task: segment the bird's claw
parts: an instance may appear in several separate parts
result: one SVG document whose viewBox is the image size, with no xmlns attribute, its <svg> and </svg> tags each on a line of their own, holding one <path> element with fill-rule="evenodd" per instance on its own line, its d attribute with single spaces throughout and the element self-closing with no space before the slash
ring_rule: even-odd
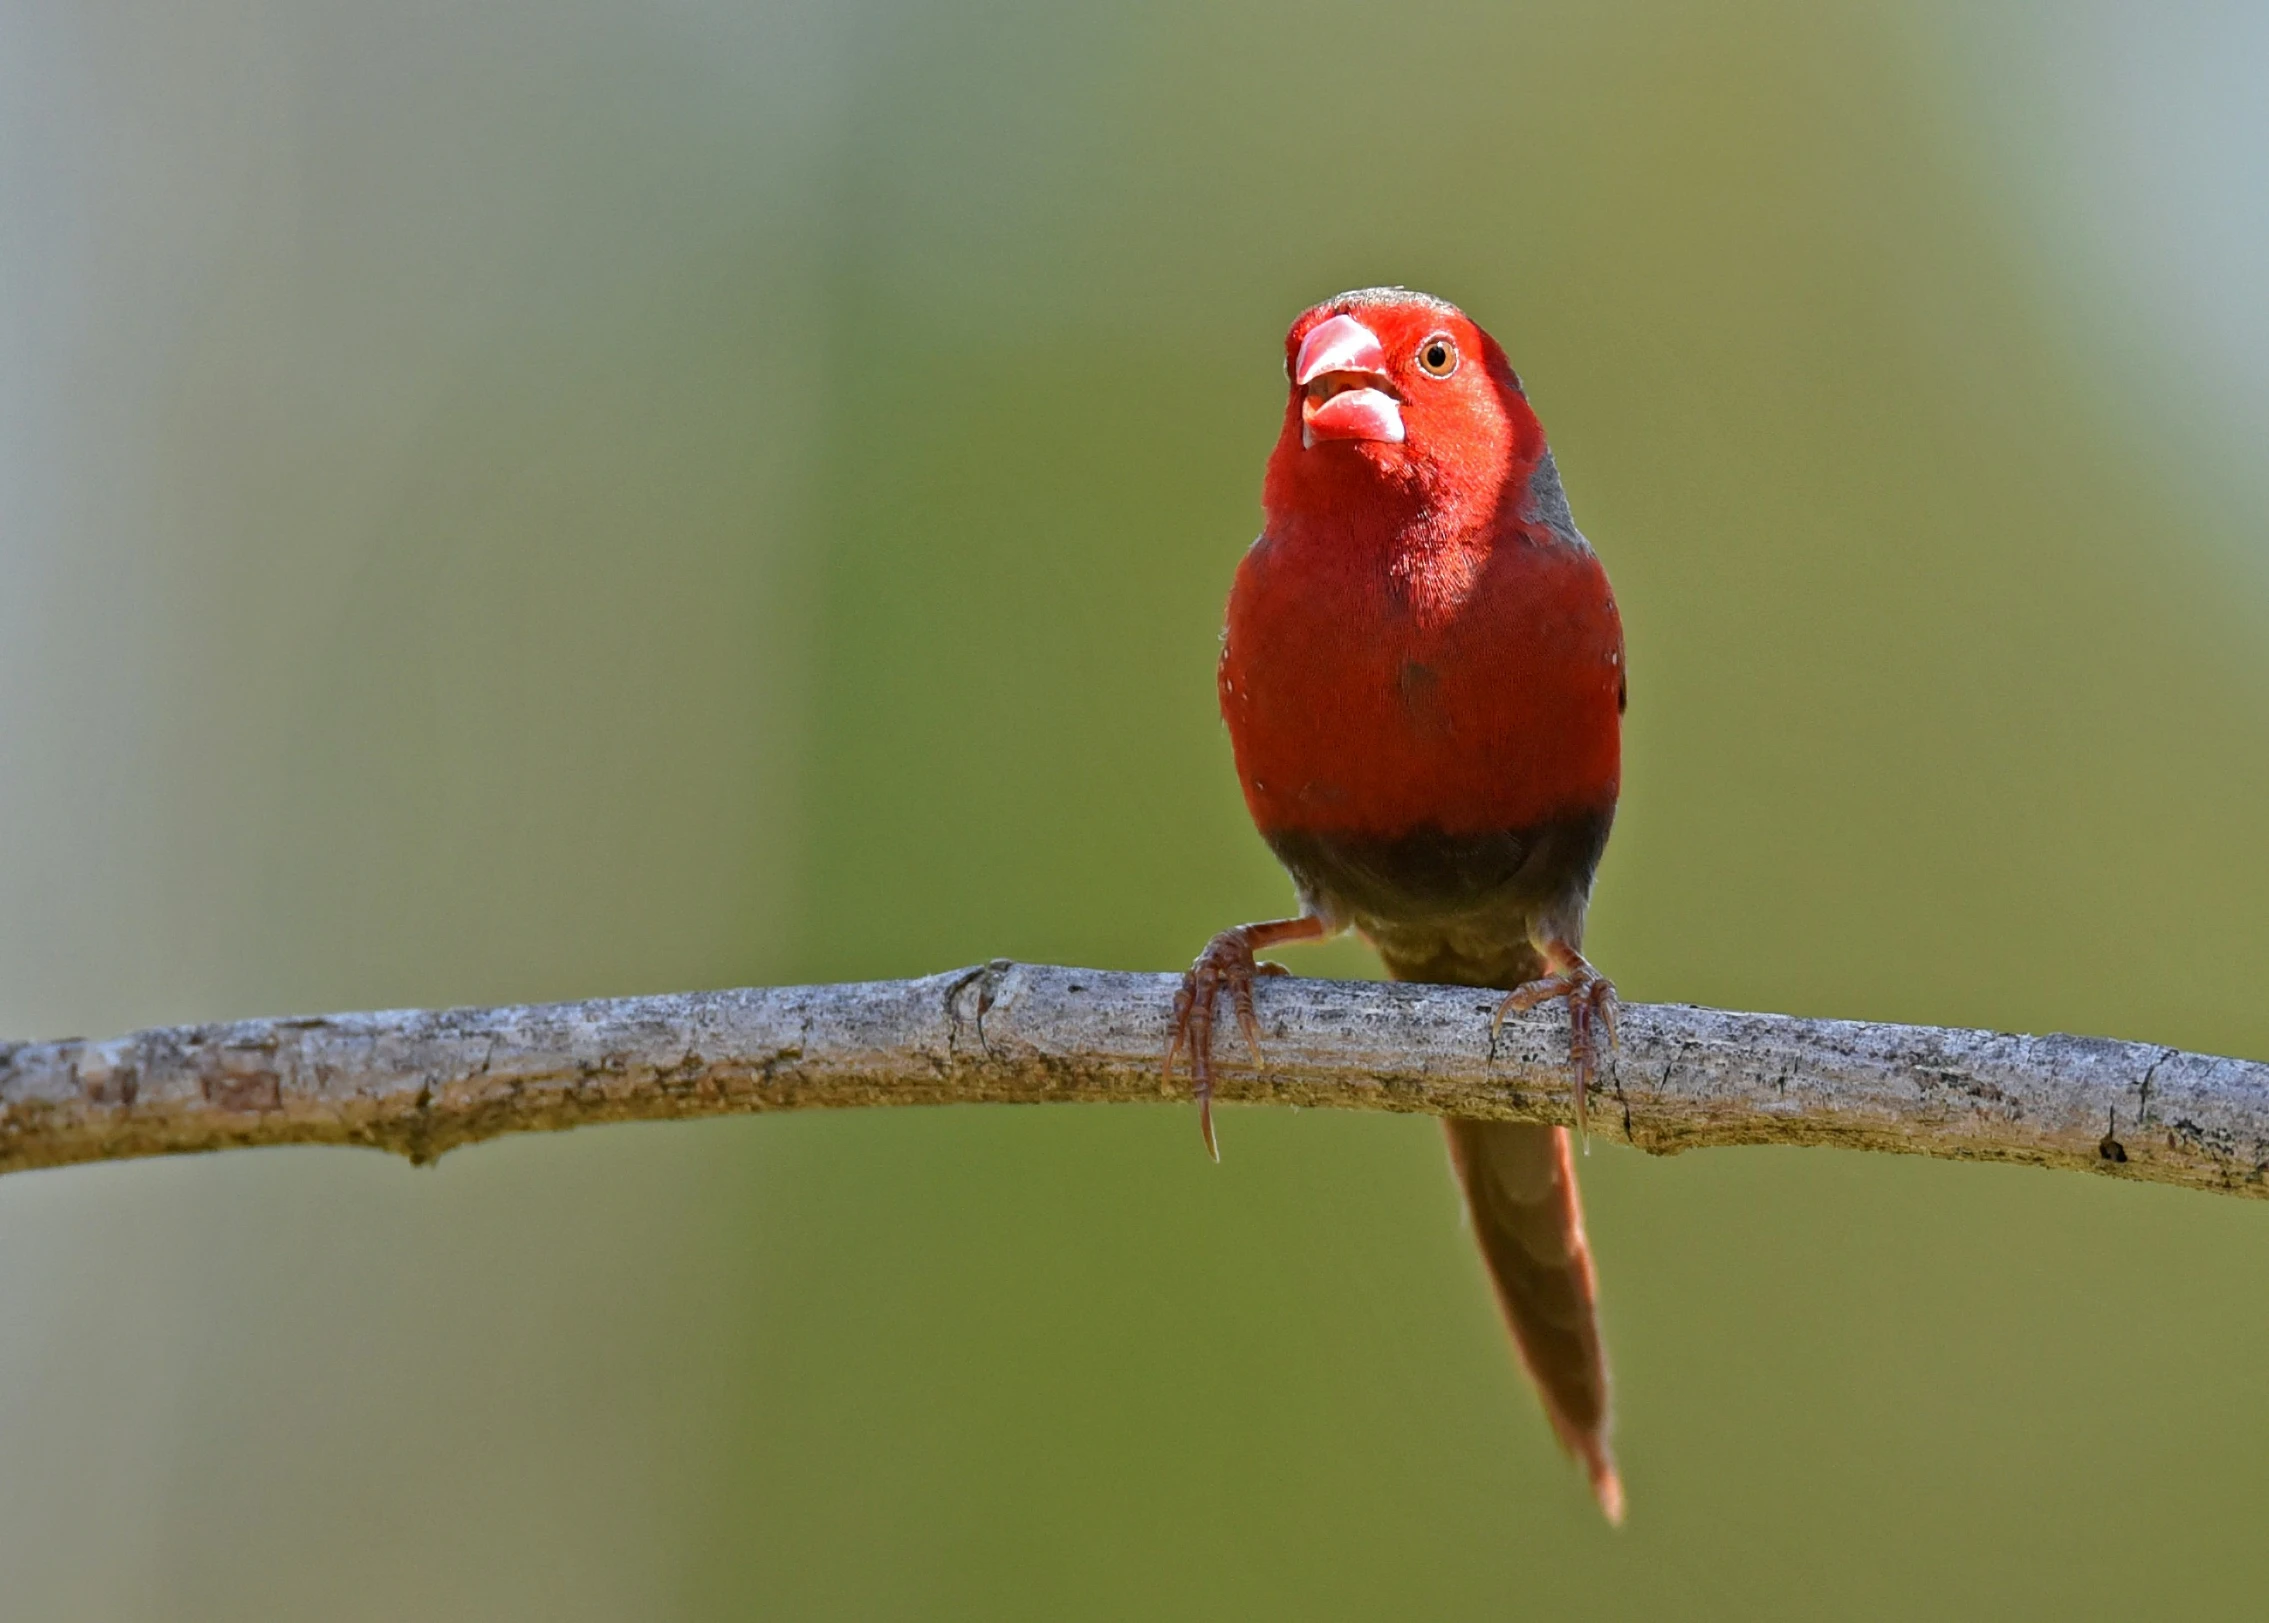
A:
<svg viewBox="0 0 2269 1623">
<path fill-rule="evenodd" d="M 1527 983 L 1507 995 L 1499 1005 L 1492 1023 L 1492 1038 L 1508 1014 L 1529 1012 L 1550 1001 L 1563 1000 L 1567 1003 L 1576 1126 L 1588 1146 L 1588 1092 L 1602 1056 L 1602 1035 L 1608 1048 L 1619 1042 L 1618 1001 L 1613 983 L 1579 956 L 1565 969 Z"/>
<path fill-rule="evenodd" d="M 1220 1159 L 1211 1113 L 1213 1085 L 1212 1053 L 1217 998 L 1225 988 L 1230 994 L 1234 1016 L 1257 1067 L 1263 1062 L 1260 1028 L 1253 1000 L 1253 981 L 1260 976 L 1279 976 L 1289 973 L 1281 965 L 1257 963 L 1248 932 L 1240 926 L 1217 935 L 1186 972 L 1174 1002 L 1170 1032 L 1161 1075 L 1170 1082 L 1176 1059 L 1187 1049 L 1194 1093 L 1199 1105 L 1201 1133 L 1210 1157 Z"/>
</svg>

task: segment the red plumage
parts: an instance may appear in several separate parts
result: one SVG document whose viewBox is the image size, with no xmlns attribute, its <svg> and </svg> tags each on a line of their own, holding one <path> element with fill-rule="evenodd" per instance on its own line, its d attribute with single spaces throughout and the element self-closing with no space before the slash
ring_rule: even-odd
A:
<svg viewBox="0 0 2269 1623">
<path fill-rule="evenodd" d="M 1219 672 L 1220 700 L 1253 821 L 1296 880 L 1302 915 L 1223 932 L 1193 966 L 1179 1001 L 1167 1063 L 1189 1048 L 1209 1147 L 1213 1000 L 1226 989 L 1249 1039 L 1256 949 L 1354 927 L 1375 945 L 1395 977 L 1501 988 L 1514 1009 L 1561 997 L 1568 1001 L 1579 1119 L 1600 1036 L 1612 1033 L 1612 988 L 1580 956 L 1585 907 L 1619 792 L 1625 677 L 1621 624 L 1603 566 L 1572 523 L 1542 428 L 1499 345 L 1453 306 L 1404 289 L 1346 293 L 1303 314 L 1286 336 L 1289 401 L 1263 489 L 1266 527 L 1237 570 Z M 1607 1445 L 1607 1376 L 1594 1313 L 1594 1282 L 1564 1129 L 1453 1121 L 1451 1151 L 1504 1313 L 1561 1441 L 1584 1460 L 1603 1508 L 1619 1521 L 1623 1494 Z"/>
<path fill-rule="evenodd" d="M 1427 302 L 1382 303 L 1355 295 L 1308 311 L 1287 336 L 1288 368 L 1306 335 L 1329 314 L 1358 309 L 1376 332 L 1402 399 L 1405 442 L 1331 441 L 1303 447 L 1304 390 L 1294 389 L 1263 488 L 1267 526 L 1238 569 L 1219 674 L 1221 703 L 1255 823 L 1393 833 L 1427 825 L 1459 833 L 1524 827 L 1560 812 L 1614 803 L 1618 791 L 1622 634 L 1606 575 L 1590 548 L 1567 543 L 1529 499 L 1532 480 L 1549 457 L 1543 431 L 1500 347 L 1465 317 Z M 1458 370 L 1442 380 L 1420 374 L 1410 357 L 1437 330 L 1462 341 Z"/>
</svg>

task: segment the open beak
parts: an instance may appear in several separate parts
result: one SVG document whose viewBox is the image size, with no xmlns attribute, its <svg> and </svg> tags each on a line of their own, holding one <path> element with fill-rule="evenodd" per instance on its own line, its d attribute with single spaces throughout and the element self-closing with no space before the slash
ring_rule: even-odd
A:
<svg viewBox="0 0 2269 1623">
<path fill-rule="evenodd" d="M 1399 403 L 1387 374 L 1384 352 L 1375 334 L 1356 319 L 1343 313 L 1318 324 L 1304 338 L 1294 365 L 1294 384 L 1302 390 L 1303 448 L 1328 440 L 1402 442 L 1405 436 Z"/>
</svg>

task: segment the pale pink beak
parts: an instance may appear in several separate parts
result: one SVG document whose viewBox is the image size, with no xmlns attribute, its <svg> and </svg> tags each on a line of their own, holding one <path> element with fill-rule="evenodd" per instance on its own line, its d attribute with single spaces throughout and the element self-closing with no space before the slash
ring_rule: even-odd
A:
<svg viewBox="0 0 2269 1623">
<path fill-rule="evenodd" d="M 1383 350 L 1375 334 L 1355 318 L 1342 313 L 1317 325 L 1304 338 L 1294 365 L 1294 384 L 1305 391 L 1302 407 L 1304 448 L 1325 440 L 1402 442 L 1405 437 L 1399 402 L 1392 392 Z"/>
</svg>

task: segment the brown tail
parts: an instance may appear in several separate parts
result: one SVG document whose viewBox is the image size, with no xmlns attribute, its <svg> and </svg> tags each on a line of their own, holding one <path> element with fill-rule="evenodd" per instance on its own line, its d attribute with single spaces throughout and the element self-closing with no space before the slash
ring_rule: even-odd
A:
<svg viewBox="0 0 2269 1623">
<path fill-rule="evenodd" d="M 1609 1381 L 1596 1313 L 1594 1272 L 1583 1224 L 1569 1135 L 1565 1128 L 1460 1119 L 1444 1120 L 1452 1162 L 1465 1192 L 1472 1224 L 1517 1349 L 1540 1394 L 1548 1418 L 1562 1445 L 1585 1464 L 1595 1496 L 1610 1523 L 1620 1525 L 1624 1512 L 1623 1489 L 1608 1446 Z"/>
</svg>

